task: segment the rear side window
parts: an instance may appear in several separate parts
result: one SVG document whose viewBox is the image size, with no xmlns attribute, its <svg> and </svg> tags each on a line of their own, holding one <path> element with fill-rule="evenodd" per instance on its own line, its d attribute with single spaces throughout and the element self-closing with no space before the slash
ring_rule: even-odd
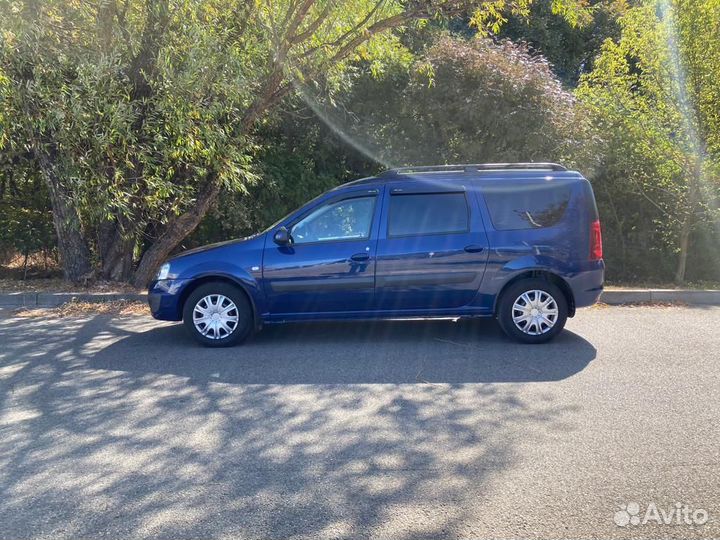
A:
<svg viewBox="0 0 720 540">
<path fill-rule="evenodd" d="M 566 212 L 571 196 L 571 186 L 562 185 L 520 186 L 516 185 L 511 187 L 492 187 L 487 189 L 484 194 L 494 227 L 498 230 L 512 230 L 551 227 L 560 222 Z"/>
<path fill-rule="evenodd" d="M 388 220 L 388 236 L 392 237 L 414 235 L 445 234 L 464 232 L 468 231 L 469 218 L 467 201 L 464 193 L 428 193 L 426 194 L 404 194 L 391 196 Z"/>
</svg>

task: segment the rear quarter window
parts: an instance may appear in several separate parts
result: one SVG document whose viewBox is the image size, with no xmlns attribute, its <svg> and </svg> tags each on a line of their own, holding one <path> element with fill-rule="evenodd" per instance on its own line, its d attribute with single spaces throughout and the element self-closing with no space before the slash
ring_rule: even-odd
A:
<svg viewBox="0 0 720 540">
<path fill-rule="evenodd" d="M 591 184 L 586 180 L 583 185 L 583 196 L 585 200 L 586 207 L 590 221 L 594 221 L 599 219 L 598 211 L 594 194 Z"/>
<path fill-rule="evenodd" d="M 537 185 L 525 186 L 516 184 L 511 186 L 492 187 L 486 188 L 483 192 L 494 227 L 498 230 L 507 230 L 530 229 L 550 227 L 559 223 L 565 214 L 571 197 L 571 187 L 567 185 Z"/>
</svg>

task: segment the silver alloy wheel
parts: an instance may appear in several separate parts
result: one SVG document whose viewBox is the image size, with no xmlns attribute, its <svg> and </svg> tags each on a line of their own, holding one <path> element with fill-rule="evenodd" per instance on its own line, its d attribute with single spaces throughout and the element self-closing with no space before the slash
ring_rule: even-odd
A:
<svg viewBox="0 0 720 540">
<path fill-rule="evenodd" d="M 200 299 L 193 308 L 193 324 L 200 334 L 210 339 L 222 339 L 233 333 L 237 327 L 239 318 L 238 310 L 234 302 L 229 298 L 220 294 L 210 294 Z"/>
<path fill-rule="evenodd" d="M 530 335 L 540 335 L 549 331 L 556 323 L 558 316 L 558 307 L 554 298 L 548 292 L 541 290 L 531 290 L 523 293 L 516 299 L 512 307 L 512 319 L 517 328 L 523 332 Z"/>
</svg>

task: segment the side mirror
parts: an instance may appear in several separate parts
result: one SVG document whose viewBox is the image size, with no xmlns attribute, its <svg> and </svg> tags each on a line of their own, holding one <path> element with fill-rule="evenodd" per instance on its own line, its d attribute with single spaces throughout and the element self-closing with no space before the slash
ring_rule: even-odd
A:
<svg viewBox="0 0 720 540">
<path fill-rule="evenodd" d="M 282 246 L 286 246 L 292 244 L 292 237 L 290 233 L 286 227 L 280 227 L 275 233 L 273 239 L 275 243 Z"/>
</svg>

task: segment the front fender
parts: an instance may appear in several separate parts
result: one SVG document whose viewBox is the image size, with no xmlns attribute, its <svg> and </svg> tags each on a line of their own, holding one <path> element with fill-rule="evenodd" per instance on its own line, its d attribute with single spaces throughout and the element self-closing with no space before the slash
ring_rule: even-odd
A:
<svg viewBox="0 0 720 540">
<path fill-rule="evenodd" d="M 249 298 L 257 319 L 266 311 L 266 300 L 259 282 L 261 272 L 257 271 L 257 275 L 238 265 L 228 262 L 207 262 L 203 262 L 187 267 L 178 277 L 184 281 L 185 285 L 181 293 L 183 301 L 195 287 L 202 283 L 208 282 L 217 279 L 232 282 L 244 290 Z"/>
</svg>

